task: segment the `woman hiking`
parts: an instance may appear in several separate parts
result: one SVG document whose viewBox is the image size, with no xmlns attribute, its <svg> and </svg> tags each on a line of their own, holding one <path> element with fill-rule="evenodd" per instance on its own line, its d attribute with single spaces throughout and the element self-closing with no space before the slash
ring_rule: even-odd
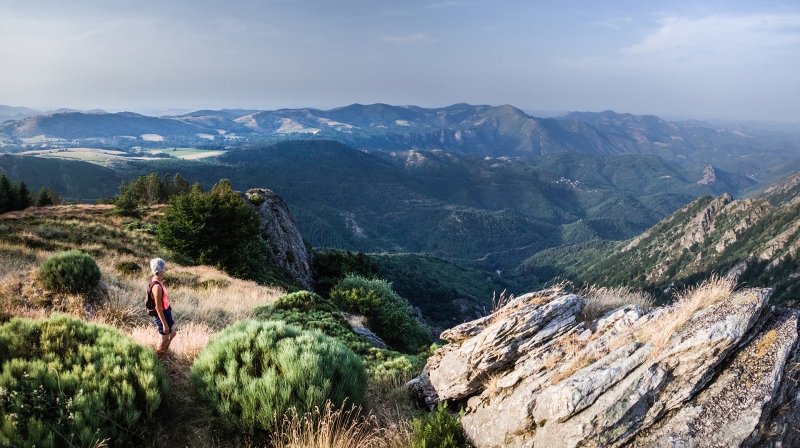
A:
<svg viewBox="0 0 800 448">
<path fill-rule="evenodd" d="M 157 355 L 162 358 L 167 357 L 169 346 L 176 333 L 173 320 L 167 291 L 163 284 L 163 277 L 166 271 L 166 263 L 163 259 L 155 258 L 150 261 L 150 265 L 153 276 L 150 281 L 148 288 L 148 294 L 155 300 L 155 321 L 160 337 L 156 350 Z"/>
</svg>

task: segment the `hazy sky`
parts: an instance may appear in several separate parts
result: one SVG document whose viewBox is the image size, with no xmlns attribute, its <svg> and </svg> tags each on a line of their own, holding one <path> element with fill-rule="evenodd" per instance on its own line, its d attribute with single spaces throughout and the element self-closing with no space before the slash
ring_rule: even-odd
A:
<svg viewBox="0 0 800 448">
<path fill-rule="evenodd" d="M 600 110 L 688 117 L 750 119 L 800 122 L 800 3 L 793 1 L 491 1 L 285 0 L 235 1 L 110 0 L 80 1 L 0 0 L 0 104 L 34 107 L 60 107 L 141 110 L 147 108 L 228 108 L 335 107 L 358 102 L 441 106 L 462 102 L 497 105 L 508 103 L 523 109 Z"/>
</svg>

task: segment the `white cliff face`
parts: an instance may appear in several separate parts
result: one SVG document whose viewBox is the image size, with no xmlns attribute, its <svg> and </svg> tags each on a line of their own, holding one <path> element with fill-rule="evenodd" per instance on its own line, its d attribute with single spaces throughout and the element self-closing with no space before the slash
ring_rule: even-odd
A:
<svg viewBox="0 0 800 448">
<path fill-rule="evenodd" d="M 547 291 L 521 296 L 491 316 L 461 325 L 441 335 L 450 342 L 429 359 L 423 375 L 411 383 L 426 404 L 433 405 L 439 400 L 447 400 L 466 409 L 461 425 L 477 448 L 502 447 L 705 447 L 800 446 L 800 433 L 793 428 L 800 421 L 798 337 L 798 311 L 768 307 L 770 289 L 746 289 L 695 313 L 658 349 L 651 340 L 642 340 L 642 328 L 667 314 L 662 307 L 646 314 L 631 304 L 594 321 L 578 323 L 576 319 L 584 300 L 573 294 Z"/>
<path fill-rule="evenodd" d="M 304 289 L 311 291 L 313 287 L 313 278 L 311 268 L 311 260 L 293 216 L 285 202 L 271 190 L 262 188 L 256 188 L 240 194 L 245 202 L 253 208 L 257 213 L 261 222 L 260 226 L 263 236 L 268 240 L 274 263 L 285 271 L 288 276 Z"/>
</svg>

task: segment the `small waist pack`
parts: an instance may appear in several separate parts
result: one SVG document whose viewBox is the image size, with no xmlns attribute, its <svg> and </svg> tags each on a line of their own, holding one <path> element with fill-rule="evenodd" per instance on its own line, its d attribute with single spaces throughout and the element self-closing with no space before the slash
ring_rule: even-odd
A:
<svg viewBox="0 0 800 448">
<path fill-rule="evenodd" d="M 146 311 L 149 316 L 157 316 L 158 314 L 156 310 L 156 305 L 155 300 L 152 293 L 152 286 L 160 283 L 151 281 L 147 288 L 145 302 L 145 307 Z"/>
</svg>

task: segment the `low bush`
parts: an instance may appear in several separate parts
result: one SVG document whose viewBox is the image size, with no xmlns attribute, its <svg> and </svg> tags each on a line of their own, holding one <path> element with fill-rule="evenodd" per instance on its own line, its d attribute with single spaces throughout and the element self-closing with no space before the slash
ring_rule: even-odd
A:
<svg viewBox="0 0 800 448">
<path fill-rule="evenodd" d="M 161 404 L 168 391 L 166 373 L 152 350 L 144 348 L 111 328 L 83 322 L 64 315 L 57 314 L 47 320 L 37 320 L 15 318 L 0 327 L 0 443 L 4 446 L 89 446 L 104 440 L 124 441 L 141 429 L 144 420 L 150 419 Z"/>
<path fill-rule="evenodd" d="M 128 276 L 134 276 L 143 274 L 142 268 L 137 263 L 130 261 L 123 261 L 115 264 L 115 270 L 119 272 L 120 274 Z"/>
<path fill-rule="evenodd" d="M 360 405 L 365 393 L 367 377 L 363 362 L 350 350 L 339 342 L 318 332 L 305 331 L 282 322 L 244 321 L 228 328 L 214 338 L 198 357 L 191 369 L 191 378 L 199 395 L 209 402 L 230 430 L 263 430 L 269 432 L 275 430 L 276 418 L 291 410 L 304 414 L 324 405 L 329 399 L 337 409 L 346 401 Z"/>
<path fill-rule="evenodd" d="M 362 315 L 367 318 L 367 327 L 375 333 L 394 349 L 409 353 L 415 353 L 431 342 L 430 332 L 417 319 L 410 315 L 410 307 L 407 301 L 393 291 L 390 284 L 383 280 L 373 279 L 368 279 L 355 275 L 348 275 L 338 283 L 331 292 L 331 300 L 339 308 L 345 311 Z"/>
<path fill-rule="evenodd" d="M 368 354 L 372 346 L 360 336 L 354 332 L 347 321 L 338 310 L 334 307 L 330 301 L 324 299 L 316 294 L 305 291 L 300 291 L 282 296 L 271 304 L 255 308 L 252 315 L 257 319 L 262 320 L 280 321 L 307 330 L 318 331 L 339 341 L 344 344 L 354 352 L 362 357 Z"/>
<path fill-rule="evenodd" d="M 470 446 L 466 440 L 459 419 L 454 418 L 447 409 L 446 405 L 441 401 L 435 411 L 420 418 L 415 419 L 412 423 L 414 434 L 414 439 L 413 448 L 466 448 Z"/>
<path fill-rule="evenodd" d="M 413 376 L 420 371 L 427 357 L 404 355 L 394 351 L 375 348 L 361 336 L 354 332 L 340 311 L 329 301 L 316 294 L 304 290 L 279 297 L 273 304 L 256 308 L 253 312 L 255 318 L 261 320 L 281 321 L 304 329 L 318 331 L 341 342 L 362 358 L 371 377 L 402 378 Z"/>
<path fill-rule="evenodd" d="M 46 288 L 55 291 L 73 293 L 87 292 L 97 287 L 101 275 L 99 268 L 93 258 L 89 255 L 80 251 L 74 250 L 54 254 L 46 259 L 39 268 L 39 275 Z"/>
<path fill-rule="evenodd" d="M 329 311 L 334 311 L 330 302 L 315 293 L 303 290 L 281 296 L 271 306 L 277 310 L 302 310 L 307 311 L 319 309 Z"/>
</svg>

